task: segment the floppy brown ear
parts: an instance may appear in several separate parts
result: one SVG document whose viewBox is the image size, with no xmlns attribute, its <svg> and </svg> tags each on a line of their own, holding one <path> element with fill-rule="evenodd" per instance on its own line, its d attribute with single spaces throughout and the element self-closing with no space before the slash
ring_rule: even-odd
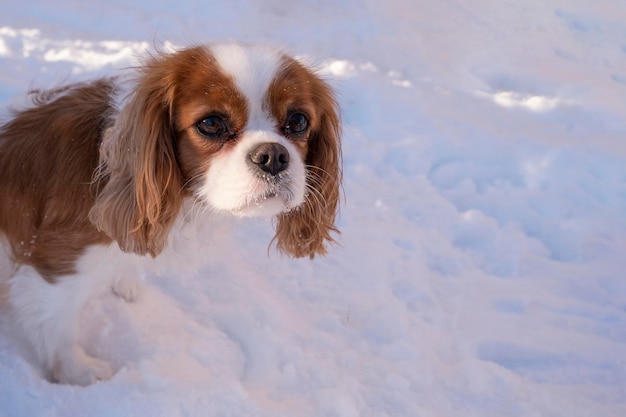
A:
<svg viewBox="0 0 626 417">
<path fill-rule="evenodd" d="M 294 257 L 308 257 L 313 258 L 316 254 L 323 255 L 327 253 L 327 244 L 336 241 L 331 234 L 339 232 L 334 223 L 339 207 L 339 199 L 342 176 L 341 167 L 340 123 L 338 107 L 331 88 L 322 81 L 316 78 L 313 87 L 317 102 L 317 107 L 321 113 L 319 127 L 311 133 L 306 161 L 306 177 L 307 189 L 304 203 L 296 209 L 278 216 L 275 240 L 278 249 Z"/>
<path fill-rule="evenodd" d="M 100 167 L 95 180 L 99 189 L 95 204 L 90 213 L 90 218 L 94 225 L 115 240 L 123 251 L 155 256 L 162 250 L 169 230 L 180 208 L 181 202 L 182 178 L 176 160 L 172 110 L 174 94 L 173 66 L 169 64 L 167 57 L 156 57 L 144 66 L 138 81 L 114 125 L 106 133 L 101 146 Z"/>
</svg>

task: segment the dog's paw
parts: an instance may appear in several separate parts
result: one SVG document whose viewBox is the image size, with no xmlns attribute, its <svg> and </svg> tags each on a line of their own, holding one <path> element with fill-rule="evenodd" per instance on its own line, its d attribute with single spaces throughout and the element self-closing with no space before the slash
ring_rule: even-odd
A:
<svg viewBox="0 0 626 417">
<path fill-rule="evenodd" d="M 112 288 L 113 293 L 119 297 L 129 302 L 135 301 L 141 292 L 142 284 L 138 278 L 132 277 L 123 277 L 118 279 L 113 283 Z"/>
<path fill-rule="evenodd" d="M 54 367 L 52 375 L 53 381 L 58 383 L 84 386 L 92 384 L 99 381 L 104 381 L 109 379 L 114 375 L 114 371 L 111 365 L 105 361 L 88 355 L 80 347 L 75 347 L 70 354 L 63 355 L 62 359 L 58 360 Z"/>
</svg>

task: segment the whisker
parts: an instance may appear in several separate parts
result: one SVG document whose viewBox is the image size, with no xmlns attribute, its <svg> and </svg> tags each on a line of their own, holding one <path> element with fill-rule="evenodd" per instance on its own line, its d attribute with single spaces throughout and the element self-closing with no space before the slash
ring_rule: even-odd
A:
<svg viewBox="0 0 626 417">
<path fill-rule="evenodd" d="M 307 207 L 311 212 L 315 212 L 315 205 L 324 207 L 326 205 L 326 201 L 325 197 L 317 187 L 314 187 L 307 183 L 305 189 L 307 193 L 307 197 L 305 200 Z"/>
</svg>

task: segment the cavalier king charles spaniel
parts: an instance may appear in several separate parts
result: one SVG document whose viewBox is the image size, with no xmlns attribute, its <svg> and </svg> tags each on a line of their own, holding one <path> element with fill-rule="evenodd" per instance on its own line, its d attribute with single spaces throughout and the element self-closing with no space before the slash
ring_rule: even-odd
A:
<svg viewBox="0 0 626 417">
<path fill-rule="evenodd" d="M 188 262 L 189 229 L 195 229 L 198 216 L 214 220 L 224 213 L 237 217 L 274 217 L 276 233 L 273 242 L 279 250 L 293 257 L 311 257 L 325 254 L 335 232 L 341 175 L 340 126 L 338 108 L 331 88 L 308 67 L 279 51 L 259 45 L 217 44 L 151 56 L 129 80 L 106 78 L 33 93 L 33 106 L 16 112 L 0 131 L 0 238 L 9 262 L 8 299 L 14 321 L 51 381 L 84 385 L 108 378 L 114 373 L 109 363 L 86 353 L 77 342 L 78 316 L 88 299 L 98 291 L 111 288 L 120 296 L 132 300 L 137 289 L 136 278 L 162 260 Z"/>
</svg>

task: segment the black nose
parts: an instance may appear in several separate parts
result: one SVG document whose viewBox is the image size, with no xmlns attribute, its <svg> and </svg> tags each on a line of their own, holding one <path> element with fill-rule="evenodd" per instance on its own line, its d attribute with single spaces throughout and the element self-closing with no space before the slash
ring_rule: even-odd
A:
<svg viewBox="0 0 626 417">
<path fill-rule="evenodd" d="M 275 175 L 287 169 L 289 162 L 289 152 L 285 147 L 277 143 L 264 143 L 254 148 L 253 148 L 249 154 L 249 162 L 264 172 Z"/>
</svg>

